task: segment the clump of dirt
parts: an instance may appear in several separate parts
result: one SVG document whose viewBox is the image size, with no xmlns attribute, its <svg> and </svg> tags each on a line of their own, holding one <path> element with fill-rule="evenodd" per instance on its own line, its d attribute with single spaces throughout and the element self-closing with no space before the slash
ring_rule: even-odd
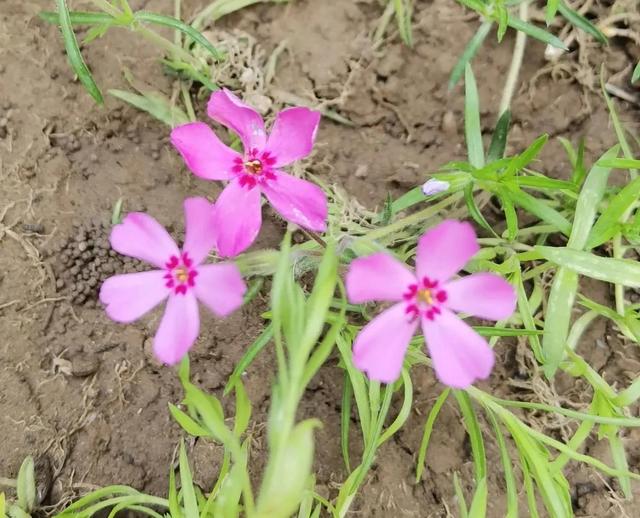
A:
<svg viewBox="0 0 640 518">
<path fill-rule="evenodd" d="M 141 262 L 126 256 L 122 256 L 112 249 L 109 240 L 111 226 L 110 222 L 89 222 L 73 224 L 73 234 L 58 242 L 49 253 L 49 259 L 52 263 L 54 272 L 56 276 L 56 288 L 58 292 L 69 297 L 70 301 L 76 305 L 83 305 L 89 308 L 95 308 L 99 289 L 101 285 L 108 277 L 117 273 L 130 273 L 144 271 L 145 267 Z"/>
</svg>

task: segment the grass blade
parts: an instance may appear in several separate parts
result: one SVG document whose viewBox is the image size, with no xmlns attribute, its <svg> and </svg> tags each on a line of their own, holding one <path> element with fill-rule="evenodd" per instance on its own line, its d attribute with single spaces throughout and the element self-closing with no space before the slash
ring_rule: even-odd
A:
<svg viewBox="0 0 640 518">
<path fill-rule="evenodd" d="M 632 83 L 634 83 L 640 80 L 640 62 L 639 62 L 634 71 L 632 77 Z"/>
<path fill-rule="evenodd" d="M 552 46 L 566 51 L 568 49 L 562 40 L 544 30 L 537 27 L 514 16 L 509 16 L 509 20 L 508 23 L 511 28 L 523 32 L 532 37 Z"/>
<path fill-rule="evenodd" d="M 547 0 L 546 12 L 545 19 L 547 25 L 550 25 L 555 17 L 561 0 Z"/>
<path fill-rule="evenodd" d="M 453 69 L 448 84 L 449 90 L 453 89 L 464 73 L 467 65 L 469 64 L 483 43 L 490 31 L 493 24 L 491 21 L 485 21 L 478 29 L 465 48 L 460 58 Z"/>
<path fill-rule="evenodd" d="M 571 24 L 587 33 L 592 35 L 596 40 L 605 45 L 608 43 L 607 37 L 594 25 L 586 18 L 577 12 L 569 8 L 564 1 L 560 0 L 559 2 L 558 9 L 562 16 L 568 20 Z"/>
<path fill-rule="evenodd" d="M 507 510 L 506 518 L 518 518 L 518 491 L 516 486 L 516 482 L 513 470 L 513 465 L 506 444 L 503 431 L 492 412 L 488 410 L 487 414 L 494 430 L 500 454 L 502 465 L 506 488 Z"/>
<path fill-rule="evenodd" d="M 545 203 L 516 187 L 511 187 L 507 190 L 505 190 L 503 194 L 509 197 L 511 201 L 539 218 L 540 220 L 553 226 L 559 231 L 568 236 L 571 232 L 571 223 L 557 211 Z"/>
<path fill-rule="evenodd" d="M 487 156 L 487 161 L 490 163 L 503 158 L 506 147 L 511 118 L 511 114 L 510 110 L 506 110 L 500 117 L 494 130 Z"/>
<path fill-rule="evenodd" d="M 113 96 L 130 104 L 135 107 L 148 113 L 160 121 L 171 127 L 188 123 L 189 121 L 188 117 L 181 109 L 176 106 L 171 105 L 171 101 L 158 92 L 148 92 L 143 95 L 116 89 L 112 89 L 107 92 Z"/>
<path fill-rule="evenodd" d="M 57 4 L 59 21 L 65 48 L 69 63 L 81 82 L 88 92 L 98 104 L 103 104 L 104 100 L 102 95 L 89 70 L 82 57 L 73 28 L 69 12 L 66 4 L 66 0 L 56 0 Z"/>
<path fill-rule="evenodd" d="M 196 494 L 194 489 L 191 471 L 189 465 L 184 443 L 181 439 L 179 458 L 179 462 L 181 485 L 181 491 L 183 499 L 185 512 L 185 518 L 199 518 L 199 513 Z"/>
<path fill-rule="evenodd" d="M 459 518 L 468 518 L 468 510 L 465 499 L 463 490 L 457 472 L 454 472 L 453 480 L 457 503 L 458 503 Z"/>
<path fill-rule="evenodd" d="M 341 449 L 347 472 L 351 473 L 349 449 L 349 433 L 351 421 L 351 413 L 353 393 L 353 389 L 347 371 L 344 374 L 343 391 L 341 409 Z"/>
<path fill-rule="evenodd" d="M 410 0 L 393 0 L 394 9 L 400 35 L 403 41 L 407 46 L 411 47 L 413 44 L 411 21 L 411 11 Z"/>
<path fill-rule="evenodd" d="M 171 28 L 179 31 L 187 36 L 208 50 L 217 61 L 222 57 L 220 53 L 202 34 L 191 26 L 175 18 L 154 13 L 142 11 L 135 12 L 135 19 L 144 23 L 150 23 Z"/>
<path fill-rule="evenodd" d="M 467 145 L 468 158 L 471 165 L 480 170 L 485 164 L 481 128 L 480 123 L 479 100 L 478 92 L 476 82 L 471 67 L 468 63 L 465 67 L 465 134 Z"/>
<path fill-rule="evenodd" d="M 70 20 L 72 25 L 97 25 L 113 23 L 114 19 L 112 16 L 106 13 L 96 12 L 91 12 L 71 11 L 69 14 Z M 60 22 L 58 13 L 50 11 L 43 11 L 39 13 L 39 17 L 46 22 L 58 25 Z"/>
<path fill-rule="evenodd" d="M 247 349 L 242 357 L 237 364 L 226 385 L 224 391 L 224 395 L 227 395 L 241 377 L 243 372 L 249 367 L 255 358 L 269 342 L 273 335 L 273 327 L 270 323 L 252 344 Z"/>
<path fill-rule="evenodd" d="M 537 246 L 534 248 L 547 260 L 582 275 L 595 279 L 615 284 L 620 284 L 634 288 L 640 287 L 640 263 L 632 260 L 600 257 L 588 252 L 559 247 Z M 547 310 L 547 314 L 552 314 L 551 310 Z"/>
<path fill-rule="evenodd" d="M 427 418 L 419 450 L 416 472 L 416 483 L 420 482 L 425 466 L 425 460 L 431 434 L 437 417 L 443 405 L 449 396 L 451 389 L 447 388 L 437 398 Z"/>
<path fill-rule="evenodd" d="M 471 448 L 475 471 L 476 482 L 479 483 L 485 478 L 487 473 L 486 456 L 483 437 L 480 428 L 475 411 L 468 394 L 463 391 L 455 390 L 454 395 L 460 407 L 466 429 L 470 439 Z"/>
</svg>

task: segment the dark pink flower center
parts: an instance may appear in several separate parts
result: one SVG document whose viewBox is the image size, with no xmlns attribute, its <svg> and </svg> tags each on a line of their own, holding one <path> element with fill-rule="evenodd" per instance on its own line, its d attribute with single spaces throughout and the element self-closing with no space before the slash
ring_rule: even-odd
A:
<svg viewBox="0 0 640 518">
<path fill-rule="evenodd" d="M 439 282 L 430 280 L 428 277 L 424 277 L 419 281 L 409 286 L 403 297 L 406 302 L 406 313 L 414 320 L 422 315 L 429 320 L 434 320 L 435 316 L 441 313 L 440 307 L 447 299 L 447 294 L 445 290 L 439 287 Z"/>
<path fill-rule="evenodd" d="M 195 278 L 198 274 L 197 270 L 193 266 L 193 262 L 185 251 L 180 257 L 174 255 L 170 257 L 169 261 L 165 265 L 168 272 L 163 276 L 166 281 L 166 288 L 173 289 L 176 294 L 186 294 L 187 290 L 195 286 Z"/>
<path fill-rule="evenodd" d="M 276 177 L 273 167 L 277 160 L 267 151 L 260 151 L 254 148 L 250 150 L 243 158 L 239 157 L 235 158 L 232 170 L 239 178 L 241 186 L 246 187 L 250 189 L 259 184 L 263 185 L 269 180 L 274 180 Z"/>
</svg>

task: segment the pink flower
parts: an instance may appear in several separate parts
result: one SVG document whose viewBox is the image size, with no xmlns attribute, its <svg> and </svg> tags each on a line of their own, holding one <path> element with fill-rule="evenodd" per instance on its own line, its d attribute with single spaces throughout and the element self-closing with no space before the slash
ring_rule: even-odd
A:
<svg viewBox="0 0 640 518">
<path fill-rule="evenodd" d="M 418 326 L 421 325 L 437 377 L 443 384 L 456 388 L 466 388 L 477 379 L 487 379 L 494 365 L 494 353 L 485 340 L 452 312 L 457 311 L 467 313 L 483 319 L 500 320 L 509 317 L 515 309 L 516 297 L 514 290 L 504 279 L 492 273 L 479 273 L 452 280 L 454 276 L 479 249 L 473 227 L 467 223 L 450 220 L 441 223 L 424 234 L 418 242 L 415 274 L 402 263 L 384 252 L 353 260 L 346 277 L 346 287 L 350 302 L 391 301 L 397 303 L 384 311 L 363 328 L 356 338 L 353 348 L 353 362 L 372 379 L 390 383 L 399 377 L 407 347 Z"/>
<path fill-rule="evenodd" d="M 133 322 L 168 298 L 165 311 L 154 339 L 153 352 L 164 363 L 175 364 L 181 360 L 194 343 L 199 333 L 199 317 L 198 300 L 219 317 L 226 316 L 241 306 L 246 286 L 236 265 L 231 263 L 202 264 L 213 247 L 215 239 L 212 229 L 213 207 L 205 198 L 188 198 L 184 202 L 186 235 L 184 245 L 181 251 L 164 228 L 153 218 L 144 213 L 137 212 L 128 214 L 122 222 L 113 228 L 110 238 L 112 248 L 122 254 L 145 261 L 159 268 L 155 270 L 112 276 L 104 282 L 100 291 L 100 301 L 105 304 L 108 316 L 115 321 L 125 323 Z"/>
<path fill-rule="evenodd" d="M 284 173 L 281 168 L 307 156 L 311 152 L 320 119 L 320 113 L 303 107 L 287 108 L 278 114 L 268 138 L 261 115 L 244 103 L 226 89 L 212 93 L 208 106 L 208 116 L 239 134 L 245 151 L 241 154 L 223 144 L 206 124 L 199 122 L 178 126 L 171 132 L 171 141 L 180 153 L 191 171 L 197 176 L 210 180 L 230 180 L 217 201 L 214 225 L 218 232 L 217 247 L 222 256 L 235 256 L 249 247 L 257 237 L 261 224 L 261 192 L 265 195 L 277 212 L 285 219 L 307 229 L 320 232 L 326 230 L 327 198 L 319 187 L 309 182 Z"/>
</svg>

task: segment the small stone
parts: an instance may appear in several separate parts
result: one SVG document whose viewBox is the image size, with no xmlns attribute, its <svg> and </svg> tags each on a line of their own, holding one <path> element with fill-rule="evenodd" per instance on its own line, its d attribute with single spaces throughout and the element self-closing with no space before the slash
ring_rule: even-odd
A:
<svg viewBox="0 0 640 518">
<path fill-rule="evenodd" d="M 80 377 L 86 377 L 96 372 L 99 367 L 99 361 L 96 355 L 88 353 L 80 353 L 71 358 L 71 372 L 73 376 Z"/>
<path fill-rule="evenodd" d="M 152 151 L 151 156 L 152 159 L 156 161 L 160 159 L 160 153 L 157 151 Z"/>
<path fill-rule="evenodd" d="M 57 289 L 61 289 L 64 288 L 65 284 L 64 280 L 62 279 L 57 279 L 56 282 L 56 287 Z"/>
<path fill-rule="evenodd" d="M 457 134 L 457 124 L 455 116 L 453 112 L 449 110 L 444 115 L 442 120 L 441 127 L 442 131 L 447 135 L 452 136 Z"/>
<path fill-rule="evenodd" d="M 78 248 L 81 252 L 87 251 L 88 245 L 86 241 L 82 241 L 84 242 L 79 243 Z"/>
<path fill-rule="evenodd" d="M 361 164 L 357 166 L 355 173 L 356 178 L 358 178 L 362 179 L 367 177 L 369 168 L 367 164 Z"/>
</svg>

